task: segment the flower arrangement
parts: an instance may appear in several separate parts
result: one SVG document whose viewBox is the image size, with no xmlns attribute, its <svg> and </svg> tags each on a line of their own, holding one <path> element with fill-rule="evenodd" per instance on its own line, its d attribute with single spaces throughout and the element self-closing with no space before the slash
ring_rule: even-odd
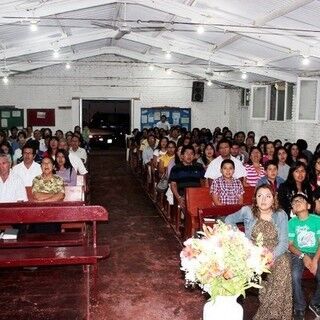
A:
<svg viewBox="0 0 320 320">
<path fill-rule="evenodd" d="M 184 242 L 185 247 L 180 254 L 181 262 L 181 270 L 185 271 L 186 285 L 193 285 L 198 284 L 202 289 L 210 295 L 213 300 L 218 296 L 234 296 L 245 295 L 245 290 L 250 287 L 254 287 L 261 288 L 261 274 L 265 272 L 269 272 L 273 259 L 272 253 L 267 249 L 262 246 L 263 239 L 260 235 L 256 245 L 246 238 L 244 233 L 239 230 L 220 221 L 212 227 L 203 226 L 203 232 L 198 232 L 203 238 L 190 238 Z"/>
</svg>

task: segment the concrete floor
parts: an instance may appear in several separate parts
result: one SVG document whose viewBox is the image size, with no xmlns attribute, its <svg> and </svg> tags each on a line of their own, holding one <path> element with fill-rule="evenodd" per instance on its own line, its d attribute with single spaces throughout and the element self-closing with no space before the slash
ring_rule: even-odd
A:
<svg viewBox="0 0 320 320">
<path fill-rule="evenodd" d="M 142 320 L 197 320 L 202 318 L 202 309 L 206 299 L 199 290 L 191 290 L 184 287 L 183 276 L 179 269 L 179 254 L 181 247 L 171 229 L 158 214 L 149 198 L 145 195 L 135 177 L 126 166 L 124 152 L 110 150 L 94 152 L 90 157 L 91 187 L 91 203 L 105 206 L 110 214 L 110 223 L 99 225 L 99 243 L 108 243 L 111 248 L 111 257 L 99 263 L 99 278 L 97 303 L 91 307 L 91 320 L 129 320 L 133 319 Z M 35 271 L 0 269 L 0 319 L 11 319 L 20 320 L 31 319 L 38 320 L 47 319 L 72 320 L 85 318 L 86 308 L 84 275 L 81 267 L 56 267 L 52 268 L 40 268 Z M 250 293 L 244 301 L 245 320 L 252 319 L 258 305 L 258 298 Z M 308 295 L 313 287 L 312 281 L 306 283 Z M 314 319 L 309 313 L 306 320 Z"/>
</svg>

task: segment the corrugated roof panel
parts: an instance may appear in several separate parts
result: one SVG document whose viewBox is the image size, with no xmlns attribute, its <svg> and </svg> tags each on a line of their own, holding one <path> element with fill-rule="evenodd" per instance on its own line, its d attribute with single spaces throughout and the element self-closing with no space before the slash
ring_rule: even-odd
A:
<svg viewBox="0 0 320 320">
<path fill-rule="evenodd" d="M 265 59 L 269 60 L 275 58 L 284 57 L 288 55 L 288 52 L 278 47 L 272 45 L 264 44 L 264 43 L 243 37 L 242 38 L 223 48 L 223 52 L 226 52 L 232 54 L 236 54 L 237 56 L 241 56 L 248 59 L 254 60 Z"/>
<path fill-rule="evenodd" d="M 222 14 L 225 12 L 229 14 L 227 15 L 233 14 L 235 17 L 238 16 L 244 17 L 253 21 L 270 13 L 273 11 L 282 9 L 293 3 L 296 0 L 284 0 L 280 1 L 276 0 L 267 0 L 269 1 L 261 0 L 227 0 L 214 0 L 216 1 L 208 0 L 201 0 L 196 6 L 203 9 L 211 9 L 216 10 Z"/>
</svg>

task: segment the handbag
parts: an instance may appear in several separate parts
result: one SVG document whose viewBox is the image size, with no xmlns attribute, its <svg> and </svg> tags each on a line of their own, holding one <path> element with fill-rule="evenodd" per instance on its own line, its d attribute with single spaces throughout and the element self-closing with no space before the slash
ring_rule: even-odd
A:
<svg viewBox="0 0 320 320">
<path fill-rule="evenodd" d="M 161 178 L 159 182 L 158 182 L 156 186 L 156 190 L 159 192 L 165 192 L 168 188 L 169 187 L 168 178 L 167 179 L 166 174 L 164 174 Z"/>
</svg>

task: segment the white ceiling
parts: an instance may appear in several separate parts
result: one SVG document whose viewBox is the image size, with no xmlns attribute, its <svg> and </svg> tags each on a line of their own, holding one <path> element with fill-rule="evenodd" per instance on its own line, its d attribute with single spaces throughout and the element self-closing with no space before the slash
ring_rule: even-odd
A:
<svg viewBox="0 0 320 320">
<path fill-rule="evenodd" d="M 320 0 L 314 0 L 125 0 L 116 1 L 108 0 L 0 0 L 0 76 L 17 73 L 103 54 L 114 54 L 135 60 L 145 64 L 153 64 L 202 79 L 208 79 L 225 84 L 243 87 L 249 87 L 251 83 L 277 81 L 296 82 L 298 76 L 317 75 L 320 67 Z M 117 29 L 125 24 L 132 30 L 118 39 L 119 33 Z M 38 30 L 34 33 L 30 29 L 30 19 L 38 21 Z M 301 63 L 304 55 L 310 57 L 310 64 L 306 66 Z M 53 58 L 53 49 L 61 49 L 59 58 Z M 205 28 L 204 33 L 198 34 L 197 29 L 200 24 Z M 165 51 L 170 51 L 172 55 L 170 60 L 165 58 Z M 247 72 L 247 79 L 242 79 L 242 72 Z M 101 27 L 104 23 L 114 27 Z M 211 71 L 207 72 L 210 64 Z"/>
</svg>

